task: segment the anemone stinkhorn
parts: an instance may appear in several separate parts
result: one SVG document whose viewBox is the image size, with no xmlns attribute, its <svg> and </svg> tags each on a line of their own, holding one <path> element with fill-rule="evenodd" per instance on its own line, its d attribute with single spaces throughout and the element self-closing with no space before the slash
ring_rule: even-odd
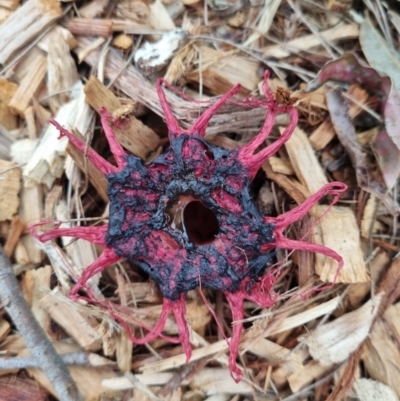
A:
<svg viewBox="0 0 400 401">
<path fill-rule="evenodd" d="M 289 139 L 298 122 L 297 108 L 289 104 L 280 104 L 268 86 L 266 72 L 263 87 L 267 100 L 263 104 L 267 109 L 266 119 L 260 133 L 240 149 L 228 151 L 206 142 L 204 136 L 209 120 L 228 99 L 238 92 L 239 85 L 235 86 L 200 116 L 190 129 L 184 130 L 180 128 L 166 100 L 162 79 L 157 80 L 157 89 L 169 131 L 170 145 L 163 154 L 145 165 L 139 157 L 127 154 L 115 138 L 111 124 L 117 124 L 104 108 L 100 111 L 102 124 L 117 166 L 110 164 L 92 149 L 87 150 L 87 157 L 107 177 L 110 205 L 109 224 L 97 227 L 55 228 L 46 232 L 38 232 L 39 223 L 30 229 L 41 242 L 64 236 L 82 238 L 105 248 L 97 260 L 86 268 L 70 293 L 71 298 L 78 299 L 82 290 L 90 301 L 109 307 L 108 302 L 96 300 L 87 283 L 90 278 L 114 263 L 125 258 L 139 266 L 158 284 L 163 296 L 163 308 L 158 323 L 142 338 L 134 337 L 130 326 L 122 321 L 133 343 L 142 344 L 161 336 L 175 342 L 181 342 L 188 360 L 191 355 L 188 328 L 185 318 L 185 294 L 199 285 L 221 291 L 225 294 L 232 312 L 232 320 L 239 321 L 243 319 L 243 301 L 248 299 L 261 306 L 270 306 L 274 302 L 264 284 L 270 277 L 265 270 L 275 247 L 292 250 L 304 250 L 320 253 L 335 259 L 342 267 L 342 258 L 334 251 L 321 245 L 286 238 L 283 233 L 286 227 L 300 219 L 325 195 L 333 195 L 334 204 L 346 187 L 343 183 L 333 182 L 326 185 L 301 205 L 277 217 L 263 216 L 252 198 L 249 187 L 261 165 Z M 290 124 L 275 142 L 255 153 L 268 137 L 278 113 L 289 113 Z M 242 323 L 234 324 L 230 347 L 230 366 L 233 377 L 240 381 L 241 372 L 236 365 Z M 174 314 L 178 327 L 179 339 L 167 337 L 161 333 L 170 312 Z M 77 149 L 84 152 L 86 145 L 52 119 L 61 136 L 66 136 Z"/>
</svg>

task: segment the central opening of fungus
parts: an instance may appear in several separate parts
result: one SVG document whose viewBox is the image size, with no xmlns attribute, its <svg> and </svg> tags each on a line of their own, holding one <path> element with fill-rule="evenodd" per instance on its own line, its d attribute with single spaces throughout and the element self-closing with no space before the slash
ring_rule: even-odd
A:
<svg viewBox="0 0 400 401">
<path fill-rule="evenodd" d="M 219 232 L 219 224 L 215 213 L 206 207 L 199 201 L 193 201 L 188 203 L 184 209 L 183 216 L 183 226 L 191 242 L 198 246 L 210 244 L 214 241 Z"/>
<path fill-rule="evenodd" d="M 200 201 L 194 197 L 188 194 L 184 194 L 179 196 L 172 205 L 168 208 L 167 212 L 169 217 L 169 224 L 172 229 L 176 229 L 185 233 L 191 242 L 196 246 L 207 245 L 213 242 L 218 234 L 220 229 L 217 217 L 214 212 L 209 209 Z"/>
</svg>

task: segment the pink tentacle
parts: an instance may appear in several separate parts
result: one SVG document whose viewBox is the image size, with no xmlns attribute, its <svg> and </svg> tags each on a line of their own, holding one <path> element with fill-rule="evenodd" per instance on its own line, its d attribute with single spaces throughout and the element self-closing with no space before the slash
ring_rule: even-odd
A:
<svg viewBox="0 0 400 401">
<path fill-rule="evenodd" d="M 112 248 L 106 247 L 97 259 L 91 264 L 87 267 L 79 278 L 77 282 L 70 292 L 70 298 L 75 300 L 79 291 L 84 288 L 86 289 L 88 288 L 86 284 L 88 280 L 96 274 L 101 272 L 113 264 L 123 259 L 122 257 L 116 254 Z"/>
<path fill-rule="evenodd" d="M 89 159 L 97 169 L 106 175 L 112 173 L 114 173 L 118 171 L 116 167 L 111 164 L 104 159 L 96 152 L 91 148 L 87 148 L 86 144 L 82 141 L 78 139 L 71 133 L 59 124 L 58 122 L 51 118 L 49 122 L 53 125 L 59 130 L 60 134 L 60 138 L 65 137 L 63 136 L 67 136 L 72 145 L 85 154 L 87 149 L 87 154 Z"/>
<path fill-rule="evenodd" d="M 324 255 L 333 259 L 338 263 L 338 269 L 337 269 L 333 283 L 335 283 L 340 272 L 343 267 L 343 259 L 338 253 L 331 249 L 322 245 L 303 241 L 293 240 L 287 238 L 280 234 L 277 234 L 275 240 L 274 245 L 282 249 L 295 250 L 305 251 L 317 253 Z"/>
<path fill-rule="evenodd" d="M 64 236 L 69 237 L 74 237 L 83 239 L 99 245 L 105 246 L 105 237 L 107 229 L 107 225 L 100 226 L 86 227 L 80 227 L 80 226 L 68 228 L 59 228 L 62 222 L 58 221 L 43 221 L 29 227 L 30 233 L 37 239 L 42 242 L 44 242 L 60 237 Z M 39 234 L 37 229 L 42 226 L 55 223 L 55 227 L 43 233 Z"/>
<path fill-rule="evenodd" d="M 256 172 L 266 160 L 278 151 L 281 147 L 283 145 L 289 140 L 297 125 L 298 121 L 298 113 L 296 108 L 290 106 L 289 110 L 290 122 L 284 131 L 278 139 L 255 155 L 252 162 L 255 166 L 251 169 Z"/>
<path fill-rule="evenodd" d="M 270 74 L 267 70 L 264 75 L 263 89 L 266 97 L 266 103 L 263 104 L 268 110 L 267 116 L 264 124 L 259 134 L 255 137 L 245 146 L 240 149 L 238 157 L 240 161 L 243 165 L 247 166 L 250 171 L 251 176 L 254 177 L 258 170 L 265 161 L 279 150 L 280 147 L 289 139 L 297 125 L 298 119 L 298 114 L 296 108 L 292 106 L 284 105 L 279 104 L 275 98 L 273 92 L 269 89 L 268 80 Z M 290 118 L 290 122 L 280 138 L 267 147 L 256 154 L 253 154 L 261 144 L 266 140 L 273 128 L 276 117 L 278 113 L 286 113 L 289 112 Z"/>
<path fill-rule="evenodd" d="M 167 101 L 165 93 L 163 89 L 162 85 L 167 83 L 163 78 L 159 78 L 156 83 L 156 87 L 162 108 L 164 112 L 166 123 L 168 127 L 170 134 L 179 135 L 182 131 L 177 122 Z"/>
<path fill-rule="evenodd" d="M 214 104 L 201 115 L 187 132 L 190 134 L 196 134 L 202 137 L 205 137 L 206 128 L 210 120 L 213 116 L 227 101 L 230 98 L 240 91 L 241 85 L 237 84 L 228 92 L 224 95 Z"/>
<path fill-rule="evenodd" d="M 273 108 L 269 108 L 267 114 L 265 122 L 262 128 L 260 133 L 253 138 L 249 143 L 242 147 L 239 151 L 239 159 L 241 163 L 247 166 L 251 166 L 254 157 L 254 153 L 259 146 L 264 142 L 270 133 L 273 127 L 277 113 Z"/>
<path fill-rule="evenodd" d="M 241 335 L 243 327 L 242 321 L 244 316 L 243 308 L 244 308 L 243 302 L 244 300 L 242 292 L 238 291 L 233 293 L 229 292 L 224 292 L 230 307 L 232 315 L 232 320 L 233 322 L 237 321 L 237 323 L 233 325 L 233 330 L 231 340 L 229 345 L 230 349 L 229 362 L 229 366 L 232 378 L 235 382 L 239 382 L 243 376 L 243 372 L 239 368 L 236 363 L 236 359 L 238 355 Z"/>
<path fill-rule="evenodd" d="M 158 321 L 156 325 L 152 328 L 147 326 L 142 323 L 139 323 L 143 328 L 149 331 L 148 334 L 143 337 L 139 338 L 134 336 L 129 328 L 128 332 L 129 338 L 134 343 L 138 345 L 142 345 L 154 340 L 160 337 L 166 339 L 170 342 L 174 343 L 178 343 L 179 339 L 163 335 L 162 332 L 165 326 L 168 316 L 172 310 L 173 306 L 170 300 L 164 297 L 163 302 L 163 307 Z"/>
<path fill-rule="evenodd" d="M 157 338 L 161 338 L 171 343 L 178 344 L 181 339 L 168 336 L 163 334 L 162 331 L 164 329 L 167 318 L 172 309 L 168 299 L 164 298 L 162 311 L 157 323 L 154 327 L 149 327 L 138 319 L 134 318 L 131 313 L 126 311 L 123 307 L 112 303 L 106 300 L 100 300 L 95 297 L 90 287 L 86 286 L 85 289 L 87 296 L 81 296 L 77 295 L 74 299 L 79 299 L 99 305 L 108 311 L 111 317 L 121 325 L 126 331 L 130 340 L 137 345 L 142 345 L 154 340 Z M 132 320 L 136 324 L 149 332 L 145 337 L 135 337 L 132 331 L 132 327 L 128 322 Z"/>
<path fill-rule="evenodd" d="M 185 303 L 185 294 L 182 293 L 179 299 L 175 301 L 170 301 L 175 318 L 178 328 L 179 338 L 182 344 L 184 351 L 186 355 L 186 359 L 187 363 L 190 359 L 192 354 L 192 349 L 190 343 L 190 337 L 188 327 L 185 317 L 186 310 Z"/>
<path fill-rule="evenodd" d="M 307 199 L 304 203 L 285 213 L 277 217 L 264 217 L 264 222 L 273 224 L 276 232 L 281 232 L 284 228 L 293 223 L 299 220 L 305 216 L 310 210 L 314 206 L 318 203 L 320 199 L 326 195 L 333 195 L 334 199 L 332 200 L 331 205 L 332 206 L 338 201 L 341 193 L 345 191 L 347 187 L 344 183 L 338 182 L 333 182 L 325 185 L 319 190 L 314 194 Z"/>
<path fill-rule="evenodd" d="M 102 125 L 104 132 L 106 136 L 111 150 L 117 162 L 119 169 L 123 168 L 126 164 L 125 158 L 127 155 L 123 148 L 118 141 L 110 125 L 109 120 L 114 121 L 114 119 L 107 111 L 103 106 L 99 111 L 100 113 Z"/>
</svg>

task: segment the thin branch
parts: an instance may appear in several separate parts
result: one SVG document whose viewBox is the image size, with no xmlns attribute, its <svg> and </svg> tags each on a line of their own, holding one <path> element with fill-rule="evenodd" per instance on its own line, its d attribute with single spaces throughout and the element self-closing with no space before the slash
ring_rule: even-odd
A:
<svg viewBox="0 0 400 401">
<path fill-rule="evenodd" d="M 110 361 L 96 354 L 78 351 L 79 352 L 72 352 L 60 355 L 62 359 L 64 364 L 68 366 L 84 366 L 97 367 L 112 366 L 117 364 L 113 361 Z M 40 368 L 40 364 L 38 360 L 31 356 L 25 357 L 0 357 L 0 370 L 23 369 Z"/>
<path fill-rule="evenodd" d="M 82 399 L 78 389 L 61 357 L 57 353 L 35 318 L 20 290 L 18 282 L 15 276 L 10 262 L 4 253 L 2 247 L 0 247 L 0 299 L 6 311 L 16 326 L 32 356 L 37 362 L 38 366 L 45 374 L 51 383 L 60 401 L 81 401 Z"/>
</svg>

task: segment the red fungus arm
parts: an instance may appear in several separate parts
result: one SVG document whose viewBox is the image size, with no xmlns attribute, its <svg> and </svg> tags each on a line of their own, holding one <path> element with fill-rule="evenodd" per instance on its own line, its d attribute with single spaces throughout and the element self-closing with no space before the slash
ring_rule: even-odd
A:
<svg viewBox="0 0 400 401">
<path fill-rule="evenodd" d="M 164 84 L 169 85 L 163 78 L 159 78 L 156 83 L 156 88 L 164 114 L 167 126 L 168 126 L 169 134 L 179 135 L 182 131 L 177 122 L 167 101 L 165 93 L 162 86 Z"/>
<path fill-rule="evenodd" d="M 231 310 L 233 327 L 232 331 L 232 335 L 229 346 L 230 347 L 229 364 L 231 375 L 235 382 L 239 382 L 243 378 L 243 373 L 241 369 L 237 366 L 236 361 L 237 356 L 238 356 L 240 340 L 243 327 L 244 309 L 243 311 L 244 306 L 243 303 L 244 300 L 242 292 L 224 292 Z"/>
<path fill-rule="evenodd" d="M 175 318 L 178 329 L 179 337 L 186 355 L 187 362 L 191 359 L 192 349 L 190 343 L 189 335 L 188 324 L 185 317 L 186 312 L 185 301 L 185 294 L 182 293 L 179 299 L 174 301 L 170 301 L 171 305 Z"/>
<path fill-rule="evenodd" d="M 59 130 L 60 134 L 60 138 L 66 136 L 74 147 L 81 151 L 84 155 L 87 150 L 88 158 L 99 171 L 106 175 L 112 173 L 117 172 L 117 168 L 108 162 L 90 147 L 87 147 L 86 143 L 78 139 L 71 133 L 52 118 L 48 121 L 53 125 Z"/>
<path fill-rule="evenodd" d="M 187 133 L 192 135 L 196 134 L 202 137 L 206 136 L 205 135 L 207 126 L 210 120 L 213 116 L 227 101 L 230 98 L 240 91 L 241 85 L 237 84 L 228 92 L 224 95 L 215 103 L 202 114 L 188 131 Z"/>
<path fill-rule="evenodd" d="M 109 122 L 115 120 L 107 111 L 103 106 L 99 111 L 100 113 L 102 126 L 110 147 L 110 149 L 114 156 L 117 162 L 119 168 L 122 169 L 126 164 L 125 158 L 127 155 L 120 143 L 118 141 L 113 131 Z"/>
<path fill-rule="evenodd" d="M 332 206 L 338 201 L 341 193 L 345 191 L 347 187 L 344 183 L 338 182 L 333 182 L 325 185 L 302 204 L 283 214 L 276 217 L 264 217 L 264 223 L 269 223 L 275 226 L 275 231 L 280 232 L 289 225 L 294 223 L 303 218 L 324 196 L 329 195 L 333 195 L 334 199 L 332 200 L 331 205 Z"/>
<path fill-rule="evenodd" d="M 80 238 L 91 242 L 100 245 L 105 246 L 105 235 L 107 230 L 107 226 L 89 227 L 85 227 L 59 228 L 62 223 L 59 221 L 54 221 L 48 222 L 44 221 L 30 226 L 29 229 L 30 233 L 37 239 L 42 242 L 48 241 L 52 239 L 58 238 L 63 236 L 70 237 Z M 55 224 L 55 227 L 43 233 L 39 234 L 37 230 L 40 227 L 49 224 Z"/>
</svg>

